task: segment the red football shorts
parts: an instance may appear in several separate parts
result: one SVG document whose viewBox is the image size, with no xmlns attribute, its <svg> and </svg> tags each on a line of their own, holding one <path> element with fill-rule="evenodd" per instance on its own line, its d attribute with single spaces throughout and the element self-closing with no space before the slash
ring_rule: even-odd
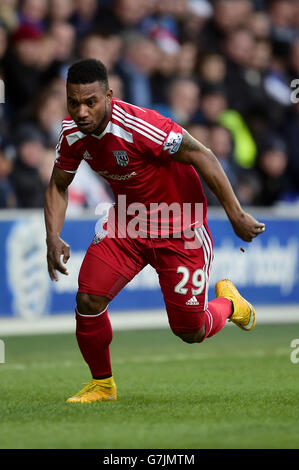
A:
<svg viewBox="0 0 299 470">
<path fill-rule="evenodd" d="M 197 331 L 203 326 L 205 319 L 205 312 L 208 302 L 208 290 L 211 265 L 213 257 L 213 247 L 211 235 L 207 226 L 203 225 L 194 229 L 194 239 L 178 238 L 161 239 L 141 238 L 112 238 L 107 235 L 102 237 L 96 237 L 88 249 L 84 258 L 79 275 L 79 292 L 102 296 L 113 299 L 126 284 L 148 264 L 152 265 L 156 269 L 164 299 L 171 329 L 176 333 Z"/>
</svg>

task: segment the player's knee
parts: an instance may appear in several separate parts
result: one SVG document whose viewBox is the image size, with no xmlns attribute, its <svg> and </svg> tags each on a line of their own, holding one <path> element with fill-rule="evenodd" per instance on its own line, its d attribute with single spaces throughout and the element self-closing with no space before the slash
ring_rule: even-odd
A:
<svg viewBox="0 0 299 470">
<path fill-rule="evenodd" d="M 105 310 L 110 300 L 105 297 L 83 293 L 78 292 L 76 297 L 77 307 L 78 311 L 83 315 L 95 315 Z"/>
<path fill-rule="evenodd" d="M 190 344 L 195 343 L 200 343 L 204 339 L 205 333 L 205 326 L 203 325 L 199 330 L 192 332 L 173 332 L 185 342 Z"/>
</svg>

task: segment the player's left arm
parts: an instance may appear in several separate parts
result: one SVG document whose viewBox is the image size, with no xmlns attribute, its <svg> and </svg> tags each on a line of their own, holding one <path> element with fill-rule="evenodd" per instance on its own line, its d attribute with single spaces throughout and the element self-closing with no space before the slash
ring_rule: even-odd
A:
<svg viewBox="0 0 299 470">
<path fill-rule="evenodd" d="M 250 242 L 258 235 L 264 232 L 265 228 L 265 224 L 261 223 L 243 210 L 224 171 L 221 166 L 218 160 L 211 150 L 206 147 L 194 138 L 183 128 L 183 139 L 178 151 L 173 156 L 176 160 L 186 164 L 192 164 L 196 169 L 216 196 L 223 207 L 229 219 L 236 234 L 245 241 Z"/>
</svg>

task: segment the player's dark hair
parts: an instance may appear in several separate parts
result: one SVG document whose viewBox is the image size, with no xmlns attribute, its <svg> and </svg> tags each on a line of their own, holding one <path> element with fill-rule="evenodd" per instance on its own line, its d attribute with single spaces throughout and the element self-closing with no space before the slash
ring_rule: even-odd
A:
<svg viewBox="0 0 299 470">
<path fill-rule="evenodd" d="M 68 70 L 67 81 L 68 83 L 77 84 L 83 84 L 92 83 L 96 81 L 102 82 L 107 90 L 109 88 L 108 81 L 107 70 L 105 66 L 101 61 L 94 59 L 82 59 L 72 64 Z"/>
</svg>

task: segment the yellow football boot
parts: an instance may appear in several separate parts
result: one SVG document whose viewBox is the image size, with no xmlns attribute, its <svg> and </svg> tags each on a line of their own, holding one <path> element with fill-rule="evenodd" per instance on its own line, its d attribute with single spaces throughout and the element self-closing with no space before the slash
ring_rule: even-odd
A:
<svg viewBox="0 0 299 470">
<path fill-rule="evenodd" d="M 232 301 L 233 305 L 233 312 L 228 321 L 234 322 L 237 326 L 246 331 L 251 331 L 255 327 L 256 321 L 256 313 L 252 305 L 243 298 L 240 294 L 237 289 L 234 285 L 230 280 L 222 280 L 217 282 L 215 290 L 216 290 L 216 297 L 224 297 Z"/>
<path fill-rule="evenodd" d="M 99 401 L 115 401 L 117 398 L 117 391 L 115 383 L 112 376 L 111 378 L 103 379 L 99 380 L 93 379 L 80 391 L 76 394 L 65 401 L 68 403 L 89 403 Z"/>
</svg>

